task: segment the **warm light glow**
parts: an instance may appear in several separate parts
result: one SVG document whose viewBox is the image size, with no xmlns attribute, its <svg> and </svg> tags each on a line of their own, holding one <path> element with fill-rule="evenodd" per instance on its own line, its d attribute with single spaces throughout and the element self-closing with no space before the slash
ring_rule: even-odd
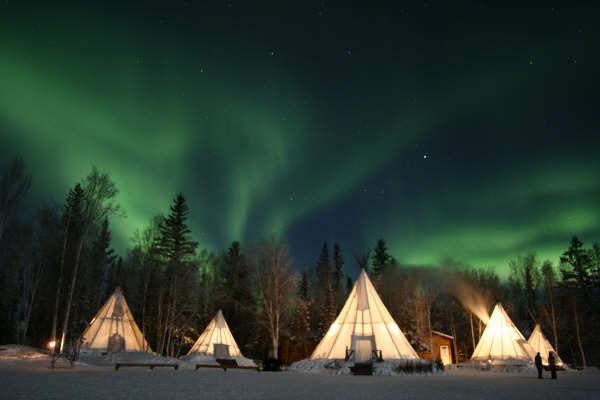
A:
<svg viewBox="0 0 600 400">
<path fill-rule="evenodd" d="M 494 364 L 500 360 L 508 360 L 524 362 L 531 362 L 535 354 L 532 347 L 525 340 L 499 302 L 495 308 L 485 329 L 473 353 L 471 359 L 475 361 L 486 361 Z"/>
<path fill-rule="evenodd" d="M 336 359 L 341 360 L 348 356 L 348 350 L 354 351 L 354 356 L 360 353 L 370 358 L 373 350 L 378 350 L 384 359 L 415 360 L 419 358 L 417 354 L 387 310 L 366 272 L 362 270 L 343 307 L 335 321 L 330 326 L 327 332 L 311 355 L 311 359 Z"/>
<path fill-rule="evenodd" d="M 327 336 L 332 336 L 336 334 L 339 329 L 339 324 L 337 323 L 333 323 L 327 333 Z"/>
<path fill-rule="evenodd" d="M 50 341 L 47 346 L 50 350 L 54 349 L 55 345 L 56 345 L 55 341 Z"/>
<path fill-rule="evenodd" d="M 391 332 L 395 334 L 399 334 L 400 332 L 400 330 L 396 323 L 392 323 L 394 324 L 388 324 L 388 328 Z"/>
</svg>

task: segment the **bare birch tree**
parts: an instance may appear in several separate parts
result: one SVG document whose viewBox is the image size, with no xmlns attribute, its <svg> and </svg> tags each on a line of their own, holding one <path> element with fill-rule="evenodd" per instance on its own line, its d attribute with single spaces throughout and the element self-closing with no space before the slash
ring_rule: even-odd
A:
<svg viewBox="0 0 600 400">
<path fill-rule="evenodd" d="M 255 265 L 256 281 L 259 304 L 259 323 L 263 324 L 269 333 L 271 341 L 271 356 L 278 358 L 279 338 L 281 329 L 285 327 L 289 321 L 292 298 L 296 284 L 296 277 L 292 270 L 292 262 L 288 252 L 288 248 L 286 244 L 275 238 L 261 243 L 257 246 L 254 261 Z"/>
</svg>

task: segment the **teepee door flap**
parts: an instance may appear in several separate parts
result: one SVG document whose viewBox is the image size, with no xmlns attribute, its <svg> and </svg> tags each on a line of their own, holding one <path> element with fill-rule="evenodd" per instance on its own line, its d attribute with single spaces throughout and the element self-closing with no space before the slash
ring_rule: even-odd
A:
<svg viewBox="0 0 600 400">
<path fill-rule="evenodd" d="M 214 343 L 213 345 L 213 349 L 214 357 L 217 359 L 226 359 L 230 358 L 229 345 L 220 343 Z"/>
<path fill-rule="evenodd" d="M 352 338 L 352 348 L 354 351 L 354 362 L 364 362 L 372 360 L 373 350 L 375 350 L 375 340 L 374 336 L 357 336 L 355 334 Z"/>
</svg>

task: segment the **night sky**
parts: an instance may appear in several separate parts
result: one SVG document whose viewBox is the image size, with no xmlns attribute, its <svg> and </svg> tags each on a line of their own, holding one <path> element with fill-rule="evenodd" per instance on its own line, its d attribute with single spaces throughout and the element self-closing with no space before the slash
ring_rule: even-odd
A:
<svg viewBox="0 0 600 400">
<path fill-rule="evenodd" d="M 492 266 L 505 275 L 509 258 L 531 251 L 556 261 L 574 233 L 589 243 L 600 240 L 600 7 L 597 2 L 540 2 L 534 7 L 436 1 L 391 3 L 332 1 L 273 2 L 243 1 L 80 2 L 0 0 L 0 158 L 2 162 L 22 155 L 34 177 L 30 205 L 61 204 L 68 189 L 94 166 L 109 172 L 119 187 L 119 201 L 128 216 L 113 220 L 114 247 L 122 253 L 136 228 L 144 228 L 153 215 L 167 211 L 173 195 L 182 190 L 190 202 L 192 232 L 202 246 L 217 250 L 237 239 L 247 243 L 272 234 L 285 235 L 298 265 L 316 260 L 322 240 L 339 241 L 350 265 L 353 251 L 366 250 L 381 236 L 388 242 L 392 254 L 403 264 L 432 265 L 447 257 L 479 267 Z"/>
</svg>

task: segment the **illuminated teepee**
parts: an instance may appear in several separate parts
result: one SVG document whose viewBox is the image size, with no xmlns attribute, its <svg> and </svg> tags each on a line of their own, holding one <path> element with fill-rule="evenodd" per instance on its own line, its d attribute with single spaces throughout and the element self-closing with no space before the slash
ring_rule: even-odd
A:
<svg viewBox="0 0 600 400">
<path fill-rule="evenodd" d="M 472 355 L 471 360 L 475 361 L 502 364 L 524 364 L 531 363 L 535 354 L 530 346 L 516 327 L 500 303 L 497 303 L 494 309 L 487 325 Z"/>
<path fill-rule="evenodd" d="M 553 352 L 556 359 L 556 365 L 561 366 L 564 364 L 556 352 L 553 347 L 543 334 L 539 324 L 536 325 L 528 340 L 529 345 L 533 348 L 534 355 L 539 352 L 542 358 L 543 365 L 548 365 L 548 357 L 550 352 Z"/>
<path fill-rule="evenodd" d="M 196 355 L 197 354 L 221 359 L 236 358 L 244 358 L 222 314 L 220 309 L 189 351 L 188 356 Z"/>
<path fill-rule="evenodd" d="M 310 359 L 346 359 L 347 355 L 356 362 L 364 362 L 370 360 L 381 351 L 382 359 L 418 359 L 419 357 L 385 307 L 364 270 L 363 269 L 348 297 L 342 310 L 312 354 Z"/>
<path fill-rule="evenodd" d="M 121 291 L 118 287 L 111 296 L 100 309 L 82 335 L 81 342 L 80 351 L 84 352 L 116 353 L 121 352 L 151 352 L 150 348 L 137 325 Z"/>
</svg>

